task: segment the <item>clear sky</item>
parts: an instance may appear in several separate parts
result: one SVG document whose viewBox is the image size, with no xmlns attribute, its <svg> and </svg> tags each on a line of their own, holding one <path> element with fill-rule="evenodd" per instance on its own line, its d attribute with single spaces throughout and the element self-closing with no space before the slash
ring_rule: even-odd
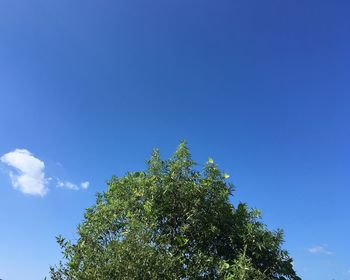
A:
<svg viewBox="0 0 350 280">
<path fill-rule="evenodd" d="M 195 160 L 202 164 L 210 156 L 226 171 L 237 188 L 232 202 L 243 201 L 262 210 L 265 221 L 272 230 L 280 227 L 285 230 L 285 247 L 293 255 L 296 269 L 302 278 L 308 280 L 350 280 L 350 202 L 350 125 L 350 2 L 345 0 L 314 1 L 286 0 L 224 0 L 220 1 L 158 0 L 151 1 L 129 0 L 80 1 L 72 0 L 2 0 L 0 5 L 0 278 L 7 280 L 42 280 L 51 265 L 57 263 L 61 256 L 54 237 L 60 234 L 74 239 L 77 224 L 82 220 L 84 209 L 94 203 L 96 192 L 105 190 L 105 181 L 113 175 L 122 176 L 127 171 L 144 169 L 152 148 L 159 147 L 164 157 L 170 156 L 181 139 L 187 139 Z"/>
</svg>

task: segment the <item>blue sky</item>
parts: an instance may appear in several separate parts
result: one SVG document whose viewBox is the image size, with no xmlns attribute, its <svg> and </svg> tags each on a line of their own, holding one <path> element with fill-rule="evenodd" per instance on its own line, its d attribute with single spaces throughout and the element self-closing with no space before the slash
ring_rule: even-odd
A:
<svg viewBox="0 0 350 280">
<path fill-rule="evenodd" d="M 105 190 L 105 181 L 114 174 L 121 176 L 127 171 L 144 169 L 152 148 L 159 147 L 165 158 L 172 153 L 181 139 L 188 140 L 194 159 L 200 164 L 212 156 L 220 167 L 231 175 L 230 180 L 238 187 L 232 202 L 243 201 L 262 210 L 265 221 L 272 230 L 281 226 L 285 231 L 285 246 L 294 258 L 295 268 L 304 280 L 350 280 L 350 255 L 348 243 L 350 232 L 350 172 L 350 109 L 349 78 L 350 70 L 349 1 L 292 1 L 288 0 L 214 1 L 163 0 L 147 1 L 4 0 L 0 4 L 0 153 L 2 159 L 0 166 L 0 278 L 7 280 L 41 280 L 47 273 L 50 265 L 58 262 L 61 256 L 54 237 L 60 234 L 72 238 L 76 238 L 75 229 L 83 217 L 84 209 L 94 203 L 96 192 Z M 21 172 L 8 176 L 14 165 Z"/>
</svg>

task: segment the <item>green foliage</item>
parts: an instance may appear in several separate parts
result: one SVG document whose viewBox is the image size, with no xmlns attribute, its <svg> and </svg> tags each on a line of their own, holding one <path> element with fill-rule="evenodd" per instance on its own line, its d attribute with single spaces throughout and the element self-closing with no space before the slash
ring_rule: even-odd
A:
<svg viewBox="0 0 350 280">
<path fill-rule="evenodd" d="M 292 260 L 286 251 L 281 249 L 282 231 L 270 232 L 260 220 L 260 211 L 250 209 L 244 204 L 238 204 L 236 208 L 228 201 L 233 191 L 233 186 L 225 180 L 230 176 L 220 171 L 213 159 L 209 158 L 202 171 L 197 170 L 184 141 L 169 160 L 162 160 L 158 150 L 154 150 L 146 172 L 131 172 L 120 178 L 114 177 L 108 182 L 108 188 L 105 193 L 97 195 L 96 205 L 86 210 L 84 221 L 78 227 L 78 240 L 74 243 L 61 237 L 56 238 L 63 251 L 63 261 L 57 267 L 51 267 L 51 280 L 104 280 L 127 279 L 193 279 L 258 280 L 282 279 L 299 280 L 292 266 Z"/>
</svg>

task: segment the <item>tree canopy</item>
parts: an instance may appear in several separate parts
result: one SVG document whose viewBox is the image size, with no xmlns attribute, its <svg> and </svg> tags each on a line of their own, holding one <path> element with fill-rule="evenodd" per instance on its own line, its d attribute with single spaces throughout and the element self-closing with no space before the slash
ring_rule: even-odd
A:
<svg viewBox="0 0 350 280">
<path fill-rule="evenodd" d="M 283 234 L 281 230 L 271 231 L 263 224 L 258 210 L 248 208 L 247 204 L 241 203 L 235 206 L 229 201 L 234 190 L 233 185 L 227 182 L 229 176 L 221 171 L 211 158 L 200 171 L 192 159 L 186 143 L 182 142 L 171 158 L 162 161 L 158 150 L 154 150 L 145 171 L 131 172 L 120 178 L 114 176 L 108 183 L 108 189 L 103 193 L 97 195 L 96 204 L 86 210 L 83 222 L 77 227 L 78 239 L 74 242 L 58 236 L 57 240 L 62 249 L 63 259 L 57 266 L 51 268 L 50 274 L 52 280 L 73 280 L 160 279 L 170 280 L 181 279 L 270 280 L 274 279 L 287 280 L 300 280 L 293 269 L 292 260 L 287 251 L 281 248 L 283 241 Z"/>
</svg>

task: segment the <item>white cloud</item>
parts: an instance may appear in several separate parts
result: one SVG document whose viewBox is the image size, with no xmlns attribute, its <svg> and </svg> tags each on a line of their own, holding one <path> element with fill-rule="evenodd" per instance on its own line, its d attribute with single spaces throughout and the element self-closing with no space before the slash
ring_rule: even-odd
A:
<svg viewBox="0 0 350 280">
<path fill-rule="evenodd" d="M 48 191 L 47 182 L 48 184 L 48 179 L 45 178 L 45 174 L 44 172 L 45 166 L 44 162 L 37 158 L 32 155 L 28 150 L 24 149 L 17 149 L 13 151 L 5 154 L 0 158 L 2 162 L 14 169 L 15 169 L 15 172 L 11 171 L 9 173 L 13 187 L 17 189 L 26 194 L 44 196 Z"/>
<path fill-rule="evenodd" d="M 87 189 L 89 187 L 90 183 L 87 181 L 82 182 L 79 187 L 78 185 L 68 181 L 62 181 L 58 179 L 57 180 L 57 187 L 64 188 L 72 190 Z"/>
<path fill-rule="evenodd" d="M 80 188 L 77 185 L 68 181 L 63 182 L 63 181 L 58 180 L 57 185 L 58 187 L 65 188 L 73 190 L 77 190 Z"/>
<path fill-rule="evenodd" d="M 81 183 L 81 188 L 86 189 L 89 187 L 90 183 L 87 181 Z"/>
<path fill-rule="evenodd" d="M 1 162 L 7 165 L 11 168 L 9 175 L 11 179 L 12 186 L 16 189 L 24 193 L 32 195 L 45 196 L 49 190 L 48 186 L 50 182 L 52 183 L 53 178 L 49 177 L 45 177 L 45 165 L 43 161 L 35 157 L 32 153 L 25 149 L 17 149 L 13 151 L 5 154 L 0 158 Z M 58 187 L 64 188 L 72 190 L 87 189 L 90 184 L 88 181 L 83 181 L 80 185 L 67 181 L 63 181 L 59 178 L 55 178 Z"/>
<path fill-rule="evenodd" d="M 334 253 L 330 251 L 329 251 L 323 246 L 314 246 L 316 247 L 308 248 L 308 252 L 315 254 L 322 254 L 331 255 Z"/>
</svg>

